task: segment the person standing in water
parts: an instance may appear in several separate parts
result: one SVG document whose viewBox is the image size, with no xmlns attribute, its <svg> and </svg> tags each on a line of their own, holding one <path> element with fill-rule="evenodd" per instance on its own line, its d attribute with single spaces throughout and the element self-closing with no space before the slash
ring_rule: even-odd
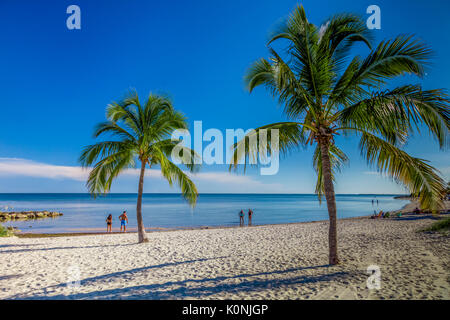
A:
<svg viewBox="0 0 450 320">
<path fill-rule="evenodd" d="M 106 220 L 107 226 L 107 232 L 112 232 L 112 216 L 113 215 L 109 214 Z"/>
<path fill-rule="evenodd" d="M 240 222 L 240 226 L 243 226 L 244 224 L 244 213 L 242 209 L 239 213 Z"/>
<path fill-rule="evenodd" d="M 121 221 L 120 232 L 122 232 L 122 228 L 123 228 L 123 232 L 126 232 L 126 226 L 128 222 L 127 212 L 125 210 L 122 214 L 122 215 L 119 216 L 119 220 Z"/>
<path fill-rule="evenodd" d="M 250 226 L 252 223 L 252 218 L 253 212 L 250 208 L 248 211 L 248 225 Z"/>
</svg>

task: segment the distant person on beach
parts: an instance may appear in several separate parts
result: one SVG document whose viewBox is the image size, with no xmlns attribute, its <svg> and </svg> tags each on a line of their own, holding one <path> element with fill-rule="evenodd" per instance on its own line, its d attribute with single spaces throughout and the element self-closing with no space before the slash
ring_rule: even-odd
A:
<svg viewBox="0 0 450 320">
<path fill-rule="evenodd" d="M 253 211 L 250 209 L 249 208 L 248 214 L 248 218 L 249 220 L 248 225 L 251 225 L 252 223 L 252 219 Z"/>
<path fill-rule="evenodd" d="M 417 207 L 416 207 L 413 212 L 415 213 L 413 214 L 420 214 L 420 209 Z"/>
<path fill-rule="evenodd" d="M 107 226 L 107 232 L 112 232 L 112 216 L 113 215 L 109 214 L 106 220 Z"/>
<path fill-rule="evenodd" d="M 123 232 L 126 232 L 126 226 L 128 222 L 127 212 L 125 210 L 122 214 L 122 215 L 119 216 L 119 220 L 121 221 L 120 232 L 122 232 L 122 228 L 123 228 Z"/>
<path fill-rule="evenodd" d="M 242 209 L 239 213 L 240 222 L 240 226 L 243 226 L 244 224 L 244 213 Z"/>
</svg>

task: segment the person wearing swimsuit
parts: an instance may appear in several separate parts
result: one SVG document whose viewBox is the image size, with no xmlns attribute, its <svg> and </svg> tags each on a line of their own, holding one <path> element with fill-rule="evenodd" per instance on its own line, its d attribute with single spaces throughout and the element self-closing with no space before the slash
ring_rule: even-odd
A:
<svg viewBox="0 0 450 320">
<path fill-rule="evenodd" d="M 109 214 L 106 220 L 107 226 L 107 232 L 112 232 L 112 216 L 113 215 Z"/>
<path fill-rule="evenodd" d="M 243 226 L 244 224 L 244 213 L 242 209 L 239 213 L 240 221 L 240 226 Z"/>
<path fill-rule="evenodd" d="M 252 223 L 252 219 L 253 211 L 250 209 L 249 208 L 248 215 L 248 220 L 249 218 L 248 225 L 250 226 Z"/>
<path fill-rule="evenodd" d="M 126 226 L 128 222 L 127 212 L 125 210 L 122 214 L 122 215 L 119 216 L 119 220 L 121 221 L 120 231 L 121 233 L 123 228 L 123 232 L 126 232 Z"/>
</svg>

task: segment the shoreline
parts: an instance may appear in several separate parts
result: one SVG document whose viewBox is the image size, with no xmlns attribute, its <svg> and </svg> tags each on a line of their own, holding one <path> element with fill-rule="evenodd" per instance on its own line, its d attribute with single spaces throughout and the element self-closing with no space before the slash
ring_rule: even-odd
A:
<svg viewBox="0 0 450 320">
<path fill-rule="evenodd" d="M 36 232 L 14 228 L 13 231 L 15 236 L 21 238 L 48 238 L 65 237 L 78 236 L 101 235 L 122 234 L 117 226 L 111 233 L 107 233 L 104 228 L 81 228 L 69 230 L 61 232 Z M 236 224 L 234 225 L 215 225 L 209 226 L 205 225 L 199 226 L 157 227 L 152 227 L 146 228 L 146 233 L 163 232 L 186 230 L 198 230 L 243 228 Z M 409 203 L 405 204 L 399 209 L 390 211 L 391 214 L 403 213 L 401 214 L 411 213 L 418 205 L 418 201 L 407 196 L 398 200 L 409 200 Z M 295 222 L 279 223 L 261 224 L 245 225 L 242 227 L 253 227 L 270 226 L 314 223 L 327 222 L 328 218 L 322 220 L 318 220 Z M 362 216 L 339 218 L 338 221 L 365 219 L 369 218 L 372 214 Z M 137 227 L 134 227 L 127 230 L 126 234 L 132 234 L 137 233 Z M 450 211 L 450 201 L 445 201 L 445 208 Z M 392 217 L 388 219 L 396 219 Z"/>
<path fill-rule="evenodd" d="M 147 233 L 193 230 L 235 229 L 270 226 L 291 225 L 305 224 L 326 222 L 329 221 L 325 219 L 323 220 L 319 220 L 296 222 L 282 223 L 262 224 L 246 225 L 242 226 L 236 225 L 201 226 L 189 227 L 180 227 L 166 228 L 160 227 L 150 228 L 146 228 Z M 67 232 L 45 233 L 21 232 L 14 233 L 17 238 L 45 238 L 68 237 L 76 236 L 105 235 L 132 234 L 136 234 L 137 232 L 136 228 L 129 229 L 126 233 L 115 231 L 108 233 L 99 229 L 95 231 L 87 232 L 87 228 L 81 230 L 78 232 Z M 391 211 L 392 215 L 401 212 L 405 217 L 408 214 L 415 216 L 412 212 L 417 205 L 417 201 L 410 198 L 410 202 L 406 204 L 398 210 Z M 337 221 L 353 220 L 370 219 L 371 215 L 363 215 L 363 216 L 340 218 Z M 446 210 L 450 210 L 450 201 L 445 201 Z M 421 214 L 422 217 L 432 217 L 432 214 Z M 386 219 L 399 220 L 402 218 L 392 217 Z"/>
<path fill-rule="evenodd" d="M 198 216 L 184 207 L 178 210 L 177 201 L 173 207 L 170 200 L 160 199 L 150 205 L 161 209 L 150 212 L 149 217 L 145 217 L 145 227 L 148 232 L 160 231 L 194 229 L 231 228 L 239 226 L 238 220 L 228 207 L 238 210 L 243 197 L 250 208 L 254 206 L 261 210 L 261 215 L 257 214 L 257 219 L 253 219 L 253 225 L 265 225 L 304 222 L 321 221 L 329 220 L 325 205 L 316 205 L 317 197 L 313 194 L 292 194 L 295 198 L 291 198 L 289 194 L 261 201 L 260 197 L 246 199 L 247 194 L 239 194 L 239 198 L 233 197 L 205 198 L 205 206 L 199 206 Z M 73 197 L 61 197 L 46 193 L 44 197 L 24 197 L 17 195 L 11 199 L 18 202 L 12 204 L 19 208 L 19 201 L 31 201 L 27 206 L 20 205 L 21 210 L 48 208 L 55 210 L 68 210 L 61 220 L 37 222 L 17 221 L 11 220 L 3 222 L 5 226 L 23 234 L 47 235 L 72 234 L 102 234 L 106 232 L 106 224 L 102 217 L 102 212 L 112 213 L 126 209 L 133 213 L 134 200 L 122 197 L 112 202 L 108 201 L 98 203 L 91 203 L 83 198 Z M 338 218 L 370 216 L 379 204 L 374 205 L 372 197 L 368 198 L 366 196 L 353 198 L 354 194 L 338 194 L 342 197 L 342 207 L 338 214 Z M 409 201 L 399 201 L 393 200 L 393 195 L 385 194 L 379 200 L 386 203 L 378 208 L 391 211 L 398 209 Z M 127 227 L 129 233 L 137 230 L 136 219 L 135 215 L 130 218 L 130 223 Z M 274 207 L 260 204 L 270 200 L 275 202 Z M 113 223 L 113 232 L 119 232 L 119 224 Z M 170 211 L 167 219 L 164 211 L 168 205 Z M 213 206 L 218 201 L 217 213 Z M 309 197 L 300 197 L 296 199 L 300 195 L 306 195 Z M 77 209 L 78 201 L 82 207 Z M 264 197 L 268 194 L 256 194 Z M 206 197 L 215 194 L 205 194 Z M 283 202 L 276 201 L 283 198 Z M 369 206 L 372 198 L 372 207 Z M 345 197 L 350 196 L 350 201 Z M 354 201 L 358 205 L 353 205 Z"/>
<path fill-rule="evenodd" d="M 285 226 L 302 224 L 307 224 L 327 222 L 329 220 L 316 220 L 312 221 L 293 222 L 285 223 L 260 224 L 239 226 L 239 225 L 206 226 L 192 227 L 185 227 L 163 228 L 150 228 L 146 229 L 146 233 L 154 233 L 165 232 L 180 231 L 203 230 L 241 229 L 248 228 L 254 228 L 270 226 Z M 138 234 L 134 227 L 132 230 L 125 232 L 126 233 L 117 231 L 109 233 L 105 232 L 71 232 L 49 233 L 42 233 L 20 232 L 14 235 L 19 238 L 41 238 L 64 237 L 79 236 L 102 235 L 134 234 Z M 338 219 L 339 221 L 344 220 L 354 220 L 369 219 L 370 215 L 368 216 L 363 216 L 342 218 Z"/>
</svg>

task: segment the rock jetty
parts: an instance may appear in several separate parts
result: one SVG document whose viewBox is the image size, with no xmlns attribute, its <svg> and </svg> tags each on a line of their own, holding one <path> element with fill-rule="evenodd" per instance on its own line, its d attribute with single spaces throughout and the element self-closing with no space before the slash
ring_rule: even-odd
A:
<svg viewBox="0 0 450 320">
<path fill-rule="evenodd" d="M 1 212 L 0 210 L 0 221 L 19 220 L 28 220 L 33 219 L 48 218 L 52 218 L 56 217 L 61 216 L 64 214 L 59 212 L 43 211 L 33 211 L 11 212 Z"/>
</svg>

